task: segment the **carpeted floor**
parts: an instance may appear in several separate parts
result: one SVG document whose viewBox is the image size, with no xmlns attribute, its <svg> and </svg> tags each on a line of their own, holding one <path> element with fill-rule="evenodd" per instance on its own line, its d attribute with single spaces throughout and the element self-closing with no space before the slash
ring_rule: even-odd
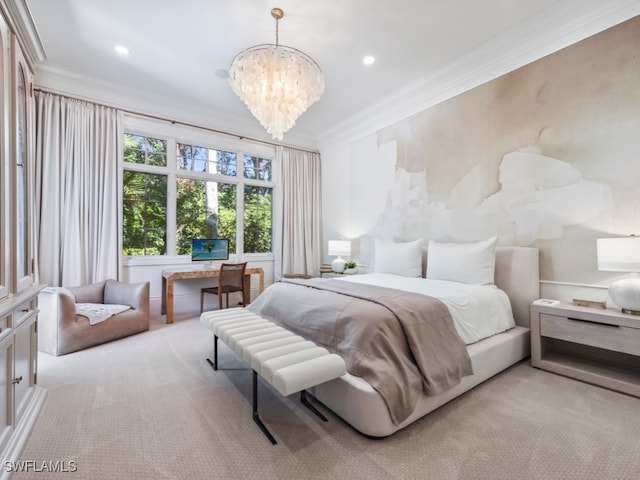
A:
<svg viewBox="0 0 640 480">
<path fill-rule="evenodd" d="M 126 480 L 143 479 L 447 479 L 545 479 L 636 479 L 640 477 L 640 399 L 531 368 L 527 359 L 385 440 L 365 438 L 331 413 L 326 424 L 299 405 L 297 395 L 284 399 L 263 384 L 260 391 L 260 413 L 279 443 L 273 447 L 251 421 L 250 372 L 221 344 L 221 364 L 230 369 L 214 372 L 205 361 L 212 349 L 211 333 L 195 317 L 169 325 L 153 322 L 151 331 L 63 357 L 39 356 L 39 383 L 48 390 L 46 401 L 20 459 L 34 461 L 40 470 L 55 461 L 77 471 L 46 473 L 32 468 L 29 473 L 14 473 L 13 479 L 57 478 Z"/>
</svg>

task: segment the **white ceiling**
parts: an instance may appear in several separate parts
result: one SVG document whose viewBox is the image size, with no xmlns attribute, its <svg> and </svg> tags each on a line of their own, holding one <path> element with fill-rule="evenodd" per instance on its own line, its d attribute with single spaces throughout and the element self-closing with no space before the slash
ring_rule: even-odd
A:
<svg viewBox="0 0 640 480">
<path fill-rule="evenodd" d="M 379 100 L 422 78 L 437 75 L 454 62 L 489 43 L 508 45 L 519 40 L 519 32 L 526 31 L 526 26 L 546 18 L 554 18 L 555 11 L 565 11 L 575 0 L 399 0 L 392 2 L 377 0 L 275 0 L 269 3 L 258 0 L 55 0 L 26 0 L 45 51 L 46 61 L 37 65 L 36 73 L 63 75 L 68 79 L 67 84 L 96 82 L 104 91 L 112 90 L 134 95 L 157 105 L 156 112 L 162 112 L 164 105 L 179 105 L 181 110 L 200 109 L 224 119 L 228 130 L 242 132 L 246 125 L 257 124 L 244 105 L 233 93 L 224 76 L 234 56 L 243 49 L 253 45 L 275 42 L 275 22 L 269 13 L 272 7 L 281 7 L 286 13 L 279 26 L 279 43 L 300 49 L 315 59 L 324 71 L 326 87 L 324 96 L 304 114 L 291 132 L 315 138 Z M 131 52 L 127 58 L 114 52 L 114 44 L 125 44 Z M 377 61 L 371 66 L 362 65 L 364 55 L 374 55 Z"/>
</svg>

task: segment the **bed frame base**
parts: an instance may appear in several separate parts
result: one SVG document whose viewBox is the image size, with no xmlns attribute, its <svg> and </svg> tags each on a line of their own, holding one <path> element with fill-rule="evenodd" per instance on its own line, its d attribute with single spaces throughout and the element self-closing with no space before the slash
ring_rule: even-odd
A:
<svg viewBox="0 0 640 480">
<path fill-rule="evenodd" d="M 463 378 L 459 385 L 439 395 L 431 397 L 422 396 L 412 415 L 399 425 L 395 425 L 390 419 L 386 406 L 381 396 L 366 382 L 362 379 L 348 374 L 344 376 L 309 389 L 313 397 L 363 434 L 370 437 L 384 437 L 390 435 L 507 368 L 528 357 L 530 353 L 530 306 L 532 301 L 539 298 L 539 253 L 537 248 L 525 247 L 497 247 L 495 253 L 495 284 L 509 296 L 514 316 L 516 327 L 508 331 L 480 341 L 467 347 L 471 357 L 475 375 Z"/>
</svg>

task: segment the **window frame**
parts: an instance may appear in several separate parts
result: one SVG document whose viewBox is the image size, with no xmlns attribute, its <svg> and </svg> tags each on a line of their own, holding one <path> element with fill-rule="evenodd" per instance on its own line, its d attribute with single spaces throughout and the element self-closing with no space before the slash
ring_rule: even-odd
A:
<svg viewBox="0 0 640 480">
<path fill-rule="evenodd" d="M 277 159 L 275 146 L 261 144 L 222 135 L 207 130 L 173 124 L 158 120 L 131 115 L 125 115 L 123 133 L 161 139 L 167 141 L 167 167 L 124 162 L 124 149 L 121 154 L 121 170 L 167 175 L 167 188 L 166 255 L 144 255 L 128 256 L 121 254 L 128 265 L 141 264 L 164 264 L 172 258 L 186 259 L 191 257 L 177 254 L 177 178 L 182 178 L 236 184 L 236 258 L 273 259 L 274 215 L 272 204 L 272 226 L 271 231 L 272 251 L 265 253 L 244 253 L 244 185 L 272 188 L 272 197 L 277 189 L 273 176 Z M 199 146 L 217 150 L 237 153 L 236 176 L 232 176 L 187 170 L 177 168 L 177 143 Z M 244 155 L 271 160 L 272 179 L 269 181 L 244 178 Z"/>
</svg>

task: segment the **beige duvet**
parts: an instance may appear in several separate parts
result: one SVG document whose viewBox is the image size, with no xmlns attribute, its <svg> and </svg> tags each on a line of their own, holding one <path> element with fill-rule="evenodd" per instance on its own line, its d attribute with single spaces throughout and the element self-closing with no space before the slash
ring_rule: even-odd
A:
<svg viewBox="0 0 640 480">
<path fill-rule="evenodd" d="M 457 333 L 447 307 L 438 299 L 425 295 L 369 285 L 363 285 L 329 279 L 314 279 L 306 280 L 284 279 L 268 288 L 247 308 L 326 348 L 341 355 L 345 361 L 350 374 L 364 378 L 383 397 L 394 423 L 399 424 L 411 414 L 419 394 L 436 395 L 458 384 L 463 376 L 472 374 L 471 362 L 464 343 Z"/>
</svg>

